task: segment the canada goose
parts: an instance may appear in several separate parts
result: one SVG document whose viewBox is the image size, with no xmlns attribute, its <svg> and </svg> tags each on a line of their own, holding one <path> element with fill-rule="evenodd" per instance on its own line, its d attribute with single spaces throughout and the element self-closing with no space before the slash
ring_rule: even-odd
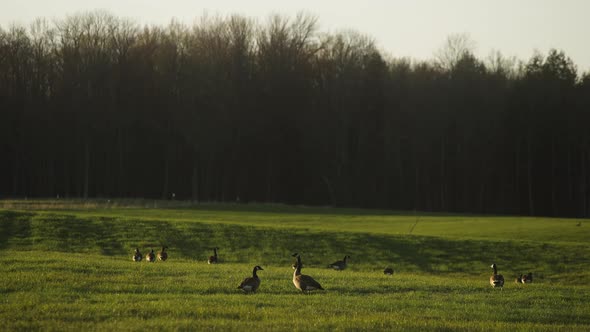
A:
<svg viewBox="0 0 590 332">
<path fill-rule="evenodd" d="M 248 277 L 243 280 L 241 284 L 236 288 L 241 289 L 246 293 L 251 292 L 255 292 L 258 288 L 260 284 L 260 280 L 258 276 L 257 275 L 257 271 L 259 270 L 263 270 L 263 268 L 259 266 L 255 266 L 252 273 L 252 277 Z"/>
<path fill-rule="evenodd" d="M 146 261 L 151 262 L 155 262 L 156 257 L 155 256 L 154 251 L 155 250 L 151 249 L 151 252 L 147 254 L 146 255 Z"/>
<path fill-rule="evenodd" d="M 494 275 L 490 276 L 490 283 L 492 287 L 498 287 L 502 288 L 504 284 L 504 279 L 503 275 L 499 274 L 497 274 L 497 267 L 495 263 L 494 262 L 491 266 L 491 267 L 493 270 L 493 274 Z"/>
<path fill-rule="evenodd" d="M 166 261 L 168 257 L 168 253 L 164 251 L 168 248 L 167 246 L 163 246 L 161 251 L 157 253 L 157 259 L 161 261 Z"/>
<path fill-rule="evenodd" d="M 142 259 L 143 258 L 141 253 L 140 252 L 138 248 L 136 248 L 134 253 L 132 257 L 133 261 L 138 262 L 140 262 Z"/>
<path fill-rule="evenodd" d="M 214 254 L 208 258 L 208 264 L 214 264 L 218 263 L 218 259 L 217 250 L 220 249 L 216 247 L 214 249 L 213 247 Z"/>
<path fill-rule="evenodd" d="M 303 292 L 315 290 L 324 290 L 321 285 L 310 276 L 301 274 L 301 267 L 302 267 L 300 255 L 295 252 L 292 256 L 297 257 L 297 266 L 293 274 L 293 283 L 295 287 Z"/>
<path fill-rule="evenodd" d="M 516 278 L 515 282 L 517 283 L 521 283 L 525 284 L 526 283 L 532 283 L 533 279 L 532 273 L 530 272 L 527 274 L 522 274 L 517 278 Z"/>
<path fill-rule="evenodd" d="M 384 269 L 383 273 L 386 275 L 393 275 L 394 271 L 392 268 L 388 267 Z"/>
<path fill-rule="evenodd" d="M 345 256 L 344 256 L 343 260 L 337 261 L 333 263 L 328 265 L 328 267 L 330 267 L 336 270 L 342 270 L 346 269 L 347 265 L 347 259 L 349 259 L 351 257 L 347 255 Z"/>
<path fill-rule="evenodd" d="M 523 275 L 522 278 L 522 283 L 532 283 L 533 281 L 533 277 L 532 272 L 530 272 L 526 275 Z"/>
</svg>

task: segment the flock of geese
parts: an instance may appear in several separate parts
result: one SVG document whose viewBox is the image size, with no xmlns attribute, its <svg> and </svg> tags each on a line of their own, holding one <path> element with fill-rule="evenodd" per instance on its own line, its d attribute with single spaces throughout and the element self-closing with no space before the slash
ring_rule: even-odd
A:
<svg viewBox="0 0 590 332">
<path fill-rule="evenodd" d="M 498 287 L 503 289 L 504 283 L 504 279 L 503 275 L 497 273 L 497 266 L 494 262 L 491 266 L 493 270 L 493 274 L 490 278 L 490 285 L 495 288 Z M 515 283 L 520 283 L 524 284 L 528 283 L 532 283 L 533 279 L 533 275 L 531 271 L 527 274 L 520 274 L 520 276 L 515 279 Z"/>
<path fill-rule="evenodd" d="M 303 292 L 307 292 L 315 290 L 324 290 L 319 282 L 310 276 L 301 273 L 302 268 L 301 257 L 297 252 L 292 255 L 296 259 L 292 266 L 294 270 L 293 277 L 293 282 L 296 288 Z M 257 265 L 253 269 L 251 277 L 245 278 L 237 288 L 240 289 L 246 293 L 251 293 L 256 292 L 260 285 L 260 279 L 256 272 L 265 270 L 261 266 Z M 166 250 L 168 246 L 163 246 L 161 251 L 155 254 L 153 249 L 145 255 L 145 260 L 148 262 L 162 261 L 166 261 L 168 257 Z M 343 259 L 328 265 L 328 267 L 338 270 L 342 270 L 346 269 L 348 264 L 347 260 L 351 257 L 347 254 Z M 208 264 L 217 264 L 219 261 L 217 251 L 219 248 L 216 247 L 212 249 L 214 254 L 208 258 Z M 144 259 L 142 254 L 137 247 L 132 256 L 132 260 L 135 262 L 140 262 Z M 394 270 L 388 267 L 384 272 L 387 275 L 392 275 Z"/>
<path fill-rule="evenodd" d="M 167 246 L 163 246 L 160 252 L 159 253 L 158 251 L 157 256 L 152 248 L 151 251 L 145 255 L 145 260 L 148 262 L 154 262 L 157 260 L 156 259 L 160 261 L 166 261 L 168 257 L 167 251 L 165 250 L 169 248 Z M 138 262 L 142 261 L 143 257 L 141 253 L 138 248 L 136 248 L 132 257 L 133 261 Z"/>
<path fill-rule="evenodd" d="M 297 289 L 303 292 L 308 292 L 318 290 L 324 290 L 319 282 L 312 277 L 301 273 L 303 265 L 301 261 L 301 257 L 297 252 L 291 255 L 296 259 L 292 266 L 294 270 L 293 275 L 293 283 Z M 237 288 L 247 293 L 254 293 L 259 287 L 261 281 L 256 272 L 265 270 L 257 264 L 253 269 L 251 277 L 245 278 Z M 156 255 L 153 249 L 145 255 L 145 260 L 148 262 L 162 261 L 166 261 L 168 257 L 166 250 L 168 246 L 163 246 L 161 250 Z M 490 278 L 490 285 L 495 288 L 503 288 L 504 284 L 504 276 L 498 273 L 497 266 L 494 262 L 491 266 L 493 270 L 493 274 Z M 344 258 L 328 265 L 329 268 L 340 271 L 346 269 L 348 265 L 347 260 L 351 258 L 348 254 Z M 532 283 L 533 279 L 533 275 L 530 271 L 528 274 L 521 274 L 515 279 L 515 283 Z M 215 264 L 219 263 L 217 251 L 219 248 L 215 247 L 213 249 L 213 255 L 208 257 L 208 264 Z M 139 262 L 143 260 L 143 256 L 137 247 L 132 256 L 132 261 Z M 394 271 L 392 268 L 388 267 L 382 272 L 386 275 L 393 275 Z"/>
</svg>

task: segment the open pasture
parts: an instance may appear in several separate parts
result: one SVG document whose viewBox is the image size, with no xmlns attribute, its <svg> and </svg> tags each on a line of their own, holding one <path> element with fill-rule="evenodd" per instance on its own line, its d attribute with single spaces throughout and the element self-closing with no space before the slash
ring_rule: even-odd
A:
<svg viewBox="0 0 590 332">
<path fill-rule="evenodd" d="M 590 330 L 590 247 L 587 243 L 590 234 L 586 220 L 423 214 L 362 210 L 294 207 L 267 205 L 190 205 L 167 206 L 164 202 L 129 206 L 66 204 L 9 205 L 0 210 L 0 272 L 4 281 L 0 286 L 0 330 L 245 330 L 357 330 L 379 329 L 412 330 Z M 292 285 L 292 252 L 300 252 L 304 264 L 303 273 L 313 276 L 327 290 L 303 295 Z M 163 244 L 168 246 L 169 259 L 165 262 L 132 262 L 131 255 L 136 246 L 144 254 L 152 248 L 157 251 Z M 246 295 L 236 288 L 256 264 L 264 267 L 258 274 L 262 281 L 258 293 Z M 493 261 L 507 280 L 504 289 L 494 289 L 488 284 Z M 347 270 L 335 272 L 326 265 L 347 255 L 351 256 Z M 533 284 L 515 284 L 514 279 L 519 273 L 534 272 Z M 220 264 L 207 265 L 213 247 L 219 247 Z M 395 269 L 393 277 L 381 273 L 387 265 Z"/>
</svg>

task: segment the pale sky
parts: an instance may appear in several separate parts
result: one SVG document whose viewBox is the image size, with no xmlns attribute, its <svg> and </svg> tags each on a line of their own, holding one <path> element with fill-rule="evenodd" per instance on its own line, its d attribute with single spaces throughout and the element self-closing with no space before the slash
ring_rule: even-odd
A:
<svg viewBox="0 0 590 332">
<path fill-rule="evenodd" d="M 372 37 L 383 51 L 395 57 L 407 56 L 419 60 L 431 59 L 450 34 L 467 33 L 476 43 L 476 55 L 481 59 L 485 59 L 491 50 L 499 50 L 504 56 L 515 56 L 521 60 L 528 60 L 536 49 L 545 55 L 551 47 L 562 50 L 574 61 L 580 72 L 590 70 L 590 0 L 367 0 L 363 1 L 333 0 L 105 0 L 0 0 L 0 26 L 6 29 L 11 23 L 28 24 L 38 17 L 63 18 L 67 15 L 98 9 L 105 9 L 117 16 L 130 18 L 142 24 L 167 25 L 173 18 L 189 24 L 206 12 L 211 15 L 222 15 L 239 14 L 265 22 L 269 15 L 275 13 L 293 16 L 300 10 L 318 16 L 321 32 L 336 32 L 344 30 L 354 30 Z"/>
</svg>

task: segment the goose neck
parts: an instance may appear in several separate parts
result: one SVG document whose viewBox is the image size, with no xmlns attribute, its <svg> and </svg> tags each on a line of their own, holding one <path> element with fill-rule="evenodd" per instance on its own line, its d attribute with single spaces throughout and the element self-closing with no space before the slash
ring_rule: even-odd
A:
<svg viewBox="0 0 590 332">
<path fill-rule="evenodd" d="M 299 255 L 297 257 L 297 264 L 296 268 L 294 272 L 294 276 L 302 275 L 301 274 L 301 268 L 302 264 L 301 263 L 301 259 Z"/>
</svg>

